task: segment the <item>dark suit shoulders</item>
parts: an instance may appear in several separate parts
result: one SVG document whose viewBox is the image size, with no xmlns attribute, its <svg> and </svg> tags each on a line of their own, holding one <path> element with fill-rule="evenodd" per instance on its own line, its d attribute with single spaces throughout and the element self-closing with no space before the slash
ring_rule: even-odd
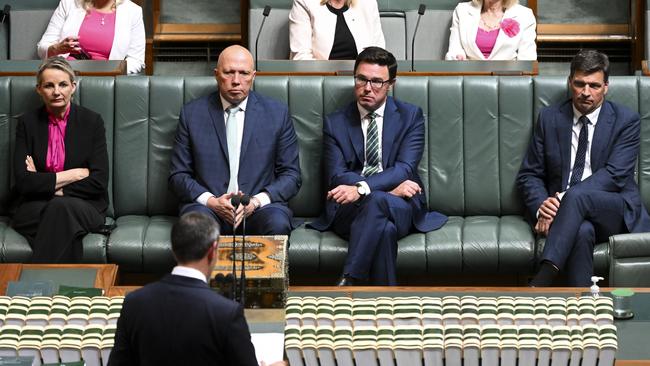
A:
<svg viewBox="0 0 650 366">
<path fill-rule="evenodd" d="M 257 103 L 261 105 L 265 108 L 269 108 L 268 110 L 278 111 L 280 110 L 284 110 L 288 111 L 288 105 L 285 103 L 271 97 L 269 97 L 251 90 L 249 94 L 249 98 L 248 103 Z"/>
<path fill-rule="evenodd" d="M 391 106 L 392 103 L 397 109 L 400 113 L 406 112 L 407 113 L 417 113 L 417 111 L 422 109 L 420 107 L 413 104 L 396 99 L 392 97 L 388 97 L 387 102 L 387 108 Z"/>
</svg>

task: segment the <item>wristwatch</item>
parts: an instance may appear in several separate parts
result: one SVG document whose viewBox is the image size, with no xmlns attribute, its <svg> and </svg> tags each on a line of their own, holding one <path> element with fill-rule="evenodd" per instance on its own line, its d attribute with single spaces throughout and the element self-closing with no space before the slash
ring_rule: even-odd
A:
<svg viewBox="0 0 650 366">
<path fill-rule="evenodd" d="M 357 191 L 359 195 L 363 197 L 369 193 L 366 188 L 365 185 L 361 184 L 361 182 L 359 182 L 354 185 L 357 187 Z"/>
</svg>

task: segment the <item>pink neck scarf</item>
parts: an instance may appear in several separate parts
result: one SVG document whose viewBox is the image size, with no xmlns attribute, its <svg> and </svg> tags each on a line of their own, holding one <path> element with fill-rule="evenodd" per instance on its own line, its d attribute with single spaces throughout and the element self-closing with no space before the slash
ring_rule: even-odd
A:
<svg viewBox="0 0 650 366">
<path fill-rule="evenodd" d="M 48 146 L 46 162 L 46 171 L 56 173 L 64 170 L 65 154 L 65 137 L 67 124 L 70 111 L 70 106 L 69 104 L 62 118 L 53 115 L 48 112 Z"/>
</svg>

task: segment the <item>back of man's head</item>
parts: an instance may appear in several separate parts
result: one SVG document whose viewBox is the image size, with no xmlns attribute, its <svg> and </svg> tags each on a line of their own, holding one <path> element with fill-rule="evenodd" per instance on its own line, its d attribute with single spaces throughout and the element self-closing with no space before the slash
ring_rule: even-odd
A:
<svg viewBox="0 0 650 366">
<path fill-rule="evenodd" d="M 397 69 L 397 63 L 396 59 L 393 54 L 383 48 L 372 46 L 364 49 L 357 57 L 355 63 L 354 68 L 355 74 L 360 63 L 374 64 L 388 67 L 390 81 L 396 79 Z"/>
<path fill-rule="evenodd" d="M 590 49 L 582 49 L 573 58 L 571 62 L 569 79 L 572 79 L 576 72 L 577 71 L 587 74 L 591 74 L 600 71 L 602 71 L 604 75 L 604 82 L 607 83 L 609 74 L 609 60 L 607 55 L 598 51 Z"/>
<path fill-rule="evenodd" d="M 211 216 L 198 212 L 192 212 L 184 214 L 180 217 L 177 223 L 173 226 L 171 234 L 172 248 L 174 255 L 179 264 L 195 262 L 204 258 L 212 247 L 215 241 L 219 240 L 219 225 Z"/>
</svg>

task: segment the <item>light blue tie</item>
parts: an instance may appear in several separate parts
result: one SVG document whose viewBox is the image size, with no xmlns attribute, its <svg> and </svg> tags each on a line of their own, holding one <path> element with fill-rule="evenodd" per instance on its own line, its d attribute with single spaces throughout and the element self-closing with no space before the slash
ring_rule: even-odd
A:
<svg viewBox="0 0 650 366">
<path fill-rule="evenodd" d="M 241 110 L 239 106 L 232 106 L 227 109 L 228 117 L 226 123 L 227 142 L 229 159 L 230 174 L 230 178 L 227 193 L 238 192 L 238 176 L 240 149 L 238 135 L 238 122 L 236 117 L 237 113 Z"/>
</svg>

